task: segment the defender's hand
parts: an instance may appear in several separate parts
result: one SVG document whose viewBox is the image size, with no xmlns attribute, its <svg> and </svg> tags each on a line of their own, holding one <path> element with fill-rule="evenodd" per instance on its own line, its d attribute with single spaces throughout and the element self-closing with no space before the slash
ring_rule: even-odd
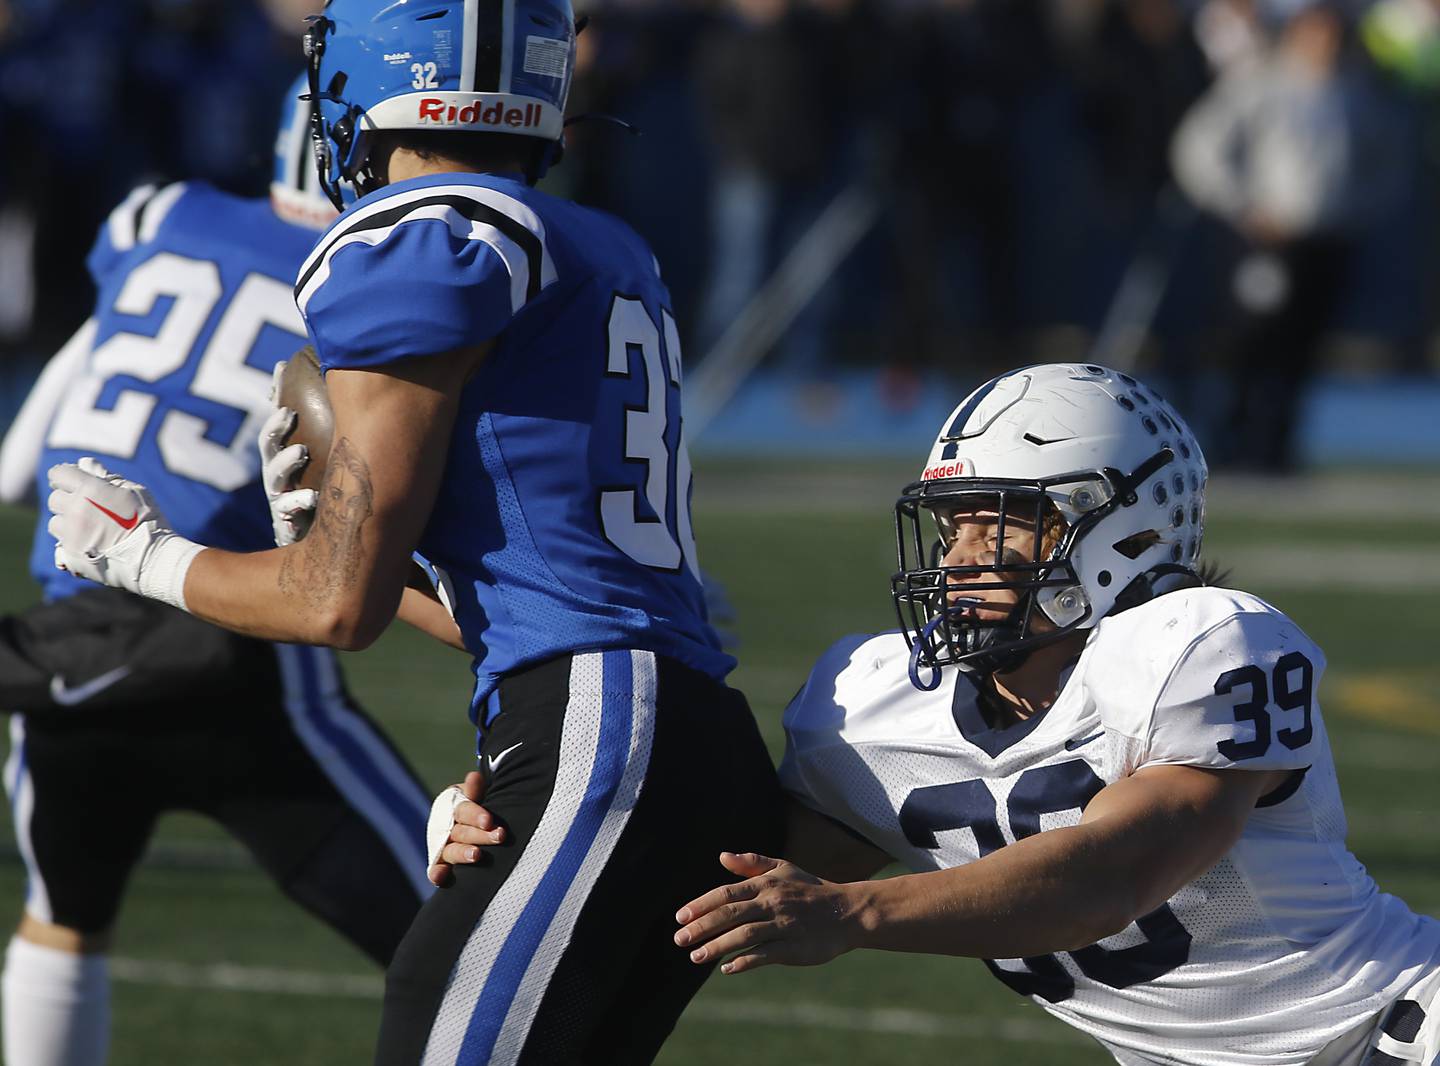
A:
<svg viewBox="0 0 1440 1066">
<path fill-rule="evenodd" d="M 269 503 L 276 546 L 288 546 L 299 539 L 318 503 L 318 494 L 315 490 L 297 488 L 298 479 L 309 458 L 308 451 L 304 444 L 282 445 L 286 436 L 294 427 L 298 415 L 288 408 L 276 406 L 261 427 L 258 443 L 261 458 L 262 484 Z M 279 378 L 284 367 L 282 363 L 275 366 L 270 399 L 272 404 L 276 403 L 279 392 Z"/>
<path fill-rule="evenodd" d="M 720 862 L 728 871 L 749 879 L 717 888 L 682 907 L 675 917 L 683 926 L 675 935 L 675 944 L 690 949 L 690 960 L 700 965 L 734 954 L 720 969 L 728 975 L 770 964 L 813 965 L 824 963 L 856 946 L 859 907 L 850 886 L 823 881 L 789 862 L 751 853 L 721 853 Z"/>
<path fill-rule="evenodd" d="M 501 844 L 506 838 L 505 830 L 487 809 L 479 805 L 484 789 L 484 776 L 478 771 L 471 771 L 462 785 L 454 785 L 437 796 L 433 806 L 427 837 L 431 857 L 428 878 L 438 887 L 447 887 L 453 880 L 453 866 L 479 862 L 483 847 Z"/>
<path fill-rule="evenodd" d="M 61 464 L 49 469 L 48 478 L 52 491 L 47 504 L 52 513 L 47 528 L 56 541 L 55 566 L 88 579 L 184 607 L 183 587 L 186 571 L 201 547 L 173 533 L 147 488 L 109 472 L 94 458 L 84 457 L 76 464 Z"/>
</svg>

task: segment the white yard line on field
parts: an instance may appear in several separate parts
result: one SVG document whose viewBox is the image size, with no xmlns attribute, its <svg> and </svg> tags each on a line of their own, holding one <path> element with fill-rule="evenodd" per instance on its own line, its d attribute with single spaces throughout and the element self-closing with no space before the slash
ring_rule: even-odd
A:
<svg viewBox="0 0 1440 1066">
<path fill-rule="evenodd" d="M 1324 471 L 1287 477 L 1243 475 L 1220 471 L 1211 475 L 1206 507 L 1226 516 L 1239 515 L 1273 520 L 1292 519 L 1315 521 L 1329 517 L 1399 519 L 1440 519 L 1440 480 L 1434 470 L 1396 471 Z"/>
<path fill-rule="evenodd" d="M 1374 518 L 1389 520 L 1440 520 L 1440 475 L 1431 470 L 1356 471 L 1343 469 L 1283 477 L 1254 476 L 1222 471 L 1212 474 L 1207 495 L 1207 512 L 1214 517 L 1279 521 Z M 699 467 L 696 498 L 697 518 L 704 519 L 707 510 L 751 514 L 873 514 L 882 520 L 889 514 L 902 487 L 920 471 L 905 464 L 847 464 L 843 461 L 812 463 L 798 461 L 781 464 Z"/>
<path fill-rule="evenodd" d="M 778 1003 L 763 1000 L 713 999 L 696 1002 L 686 1013 L 686 1019 L 710 1023 L 746 1023 L 928 1037 L 958 1037 L 1000 1039 L 1020 1043 L 1063 1045 L 1092 1044 L 1086 1037 L 1045 1019 L 990 1019 L 959 1014 L 942 1015 L 903 1008 L 860 1008 L 810 1002 Z"/>
<path fill-rule="evenodd" d="M 1000 1019 L 958 1014 L 939 1014 L 902 1008 L 867 1008 L 803 1001 L 785 1004 L 765 1000 L 715 998 L 694 1003 L 686 1012 L 686 1019 L 711 1024 L 743 1023 L 923 1037 L 980 1037 L 1021 1043 L 1075 1046 L 1089 1040 L 1041 1017 Z M 334 974 L 228 964 L 195 964 L 119 957 L 110 959 L 110 973 L 116 980 L 133 984 L 201 990 L 377 1000 L 383 995 L 383 979 L 380 975 Z"/>
<path fill-rule="evenodd" d="M 109 962 L 111 977 L 122 982 L 145 985 L 253 993 L 267 993 L 334 998 L 380 999 L 383 994 L 383 977 L 379 975 L 321 973 L 223 963 L 193 964 L 161 960 L 148 960 L 114 957 Z"/>
<path fill-rule="evenodd" d="M 1230 574 L 1226 585 L 1267 591 L 1273 589 L 1329 589 L 1393 593 L 1430 591 L 1440 587 L 1440 549 L 1422 546 L 1386 546 L 1382 544 L 1340 543 L 1328 545 L 1276 545 L 1226 546 L 1215 551 L 1215 561 Z"/>
</svg>

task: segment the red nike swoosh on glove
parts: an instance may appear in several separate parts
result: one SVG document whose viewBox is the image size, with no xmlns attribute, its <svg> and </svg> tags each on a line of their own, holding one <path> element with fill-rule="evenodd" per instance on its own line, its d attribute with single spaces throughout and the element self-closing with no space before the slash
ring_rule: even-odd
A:
<svg viewBox="0 0 1440 1066">
<path fill-rule="evenodd" d="M 122 517 L 90 498 L 85 496 L 86 501 L 90 503 L 113 520 L 122 528 L 128 531 L 136 526 L 138 519 L 138 510 L 127 519 Z"/>
</svg>

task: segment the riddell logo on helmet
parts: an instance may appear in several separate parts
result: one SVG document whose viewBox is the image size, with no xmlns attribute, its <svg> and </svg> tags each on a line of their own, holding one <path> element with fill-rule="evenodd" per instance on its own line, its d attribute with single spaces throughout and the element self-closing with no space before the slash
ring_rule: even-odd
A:
<svg viewBox="0 0 1440 1066">
<path fill-rule="evenodd" d="M 422 98 L 418 105 L 418 120 L 422 123 L 433 123 L 450 126 L 506 127 L 520 129 L 540 127 L 542 118 L 542 106 L 533 102 L 522 107 L 508 106 L 501 101 L 486 106 L 478 102 L 458 107 L 436 98 Z"/>
<path fill-rule="evenodd" d="M 974 476 L 974 466 L 972 461 L 968 459 L 961 459 L 954 462 L 941 464 L 927 468 L 923 471 L 921 480 L 926 481 L 954 477 L 967 477 Z"/>
</svg>

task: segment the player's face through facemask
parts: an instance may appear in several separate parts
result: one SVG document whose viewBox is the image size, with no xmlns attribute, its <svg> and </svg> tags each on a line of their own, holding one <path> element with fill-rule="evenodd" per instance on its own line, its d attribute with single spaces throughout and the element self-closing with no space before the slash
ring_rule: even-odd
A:
<svg viewBox="0 0 1440 1066">
<path fill-rule="evenodd" d="M 999 497 L 978 497 L 934 509 L 933 514 L 940 537 L 939 566 L 944 569 L 946 612 L 953 624 L 988 626 L 1014 624 L 1036 570 L 1047 560 L 1063 533 L 1064 522 L 1042 498 L 1012 498 L 1003 505 Z M 1055 627 L 1038 612 L 1032 620 L 1031 632 L 1044 632 Z"/>
<path fill-rule="evenodd" d="M 1073 568 L 1062 556 L 1070 527 L 1043 490 L 1017 486 L 964 488 L 951 483 L 927 499 L 923 490 L 902 498 L 896 509 L 902 568 L 892 579 L 892 591 L 902 627 L 912 644 L 911 678 L 916 687 L 927 690 L 939 684 L 939 667 L 962 662 L 981 674 L 1016 669 L 1040 643 L 1064 636 L 1065 631 L 1041 609 L 1041 598 L 1076 584 Z"/>
</svg>

